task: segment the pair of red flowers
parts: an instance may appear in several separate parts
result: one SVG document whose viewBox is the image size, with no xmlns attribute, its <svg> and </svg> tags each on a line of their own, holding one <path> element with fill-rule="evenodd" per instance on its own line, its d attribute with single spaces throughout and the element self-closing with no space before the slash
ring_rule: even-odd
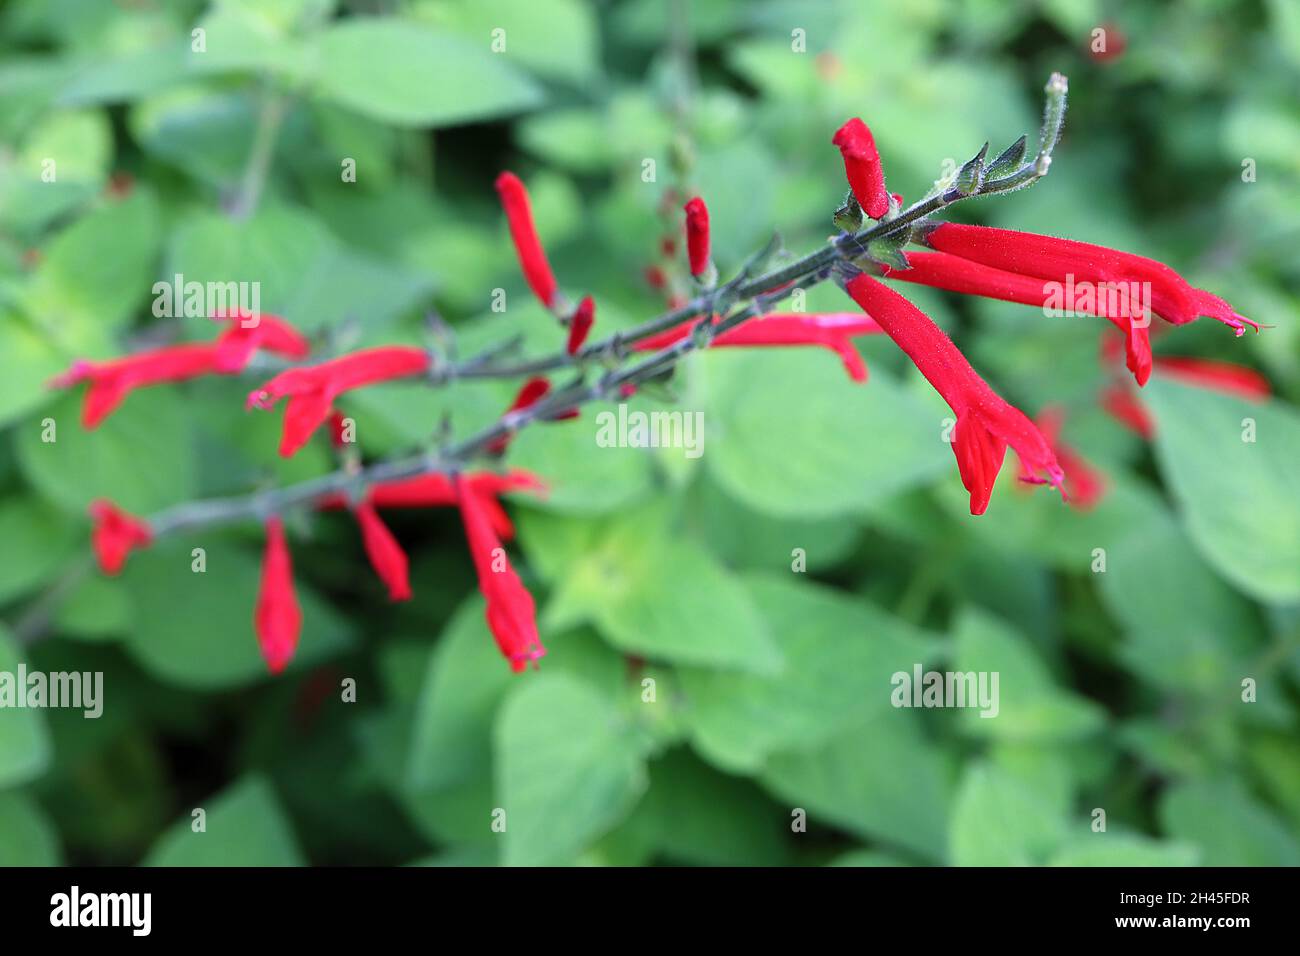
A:
<svg viewBox="0 0 1300 956">
<path fill-rule="evenodd" d="M 1150 291 L 1150 310 L 1170 324 L 1185 324 L 1203 315 L 1217 319 L 1241 334 L 1247 324 L 1259 328 L 1219 297 L 1190 285 L 1170 267 L 1151 259 L 1082 242 L 990 227 L 944 223 L 918 230 L 919 238 L 934 251 L 905 253 L 908 269 L 878 265 L 880 276 L 960 292 L 1045 307 L 1057 287 L 1089 283 L 1099 288 L 1136 286 Z M 957 415 L 952 443 L 962 480 L 970 495 L 971 514 L 984 513 L 1008 445 L 1018 453 L 1023 480 L 1049 483 L 1064 490 L 1064 472 L 1054 447 L 1061 420 L 1053 416 L 1051 440 L 1022 413 L 999 397 L 973 369 L 945 332 L 906 299 L 864 272 L 847 281 L 846 291 L 907 354 Z M 876 220 L 886 215 L 891 205 L 879 156 L 867 125 L 855 117 L 838 130 L 832 142 L 840 147 L 850 187 L 861 209 Z M 1147 315 L 1123 308 L 1110 315 L 1105 297 L 1095 296 L 1089 311 L 1114 323 L 1124 334 L 1126 362 L 1139 387 L 1147 382 L 1153 366 Z M 1086 499 L 1098 493 L 1095 479 L 1081 481 Z"/>
</svg>

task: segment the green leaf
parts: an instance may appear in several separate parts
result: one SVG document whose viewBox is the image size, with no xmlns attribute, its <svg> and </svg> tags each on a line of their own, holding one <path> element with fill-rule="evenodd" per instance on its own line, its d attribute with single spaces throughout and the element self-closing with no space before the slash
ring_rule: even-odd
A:
<svg viewBox="0 0 1300 956">
<path fill-rule="evenodd" d="M 125 640 L 133 656 L 151 673 L 171 683 L 193 688 L 225 688 L 250 683 L 267 676 L 266 666 L 259 652 L 254 627 L 254 610 L 259 587 L 260 555 L 212 537 L 187 536 L 185 542 L 168 542 L 132 555 L 122 576 L 136 606 L 135 625 Z M 349 624 L 300 580 L 295 587 L 303 615 L 300 643 L 291 666 L 298 669 L 327 657 L 351 642 Z M 192 572 L 191 548 L 202 546 L 206 553 L 206 572 Z"/>
<path fill-rule="evenodd" d="M 319 94 L 381 121 L 399 125 L 435 127 L 486 119 L 538 106 L 543 96 L 537 86 L 501 57 L 491 54 L 487 35 L 474 44 L 452 36 L 436 34 L 419 25 L 394 18 L 354 18 L 331 25 L 319 38 Z"/>
<path fill-rule="evenodd" d="M 133 618 L 131 600 L 120 580 L 106 578 L 91 571 L 71 592 L 55 611 L 54 622 L 58 630 L 84 638 L 97 639 L 124 634 L 130 628 Z M 84 557 L 89 568 L 90 555 L 88 551 Z"/>
<path fill-rule="evenodd" d="M 1275 400 L 1259 404 L 1163 380 L 1146 387 L 1145 396 L 1156 417 L 1156 451 L 1162 474 L 1172 489 L 1190 537 L 1206 561 L 1241 590 L 1265 602 L 1282 603 L 1300 600 L 1300 510 L 1295 507 L 1295 489 L 1300 486 L 1300 414 Z"/>
<path fill-rule="evenodd" d="M 561 674 L 543 674 L 520 681 L 499 712 L 494 734 L 497 792 L 506 816 L 504 862 L 508 865 L 541 865 L 567 862 L 625 817 L 646 787 L 646 772 L 636 731 L 607 698 L 576 678 Z"/>
<path fill-rule="evenodd" d="M 1199 854 L 1196 847 L 1181 843 L 1158 841 L 1139 836 L 1102 831 L 1066 844 L 1050 860 L 1050 866 L 1077 867 L 1103 866 L 1108 867 L 1186 867 L 1197 865 Z"/>
<path fill-rule="evenodd" d="M 112 133 L 107 115 L 97 110 L 50 112 L 29 135 L 11 165 L 0 157 L 0 222 L 16 232 L 32 232 L 91 198 L 103 186 L 112 146 Z"/>
<path fill-rule="evenodd" d="M 569 514 L 589 514 L 609 512 L 636 502 L 651 490 L 653 484 L 652 457 L 645 448 L 602 448 L 596 442 L 596 427 L 590 420 L 579 420 L 537 424 L 518 433 L 510 445 L 509 464 L 544 476 L 549 491 L 539 506 Z"/>
<path fill-rule="evenodd" d="M 173 385 L 133 392 L 96 430 L 85 432 L 80 423 L 81 393 L 86 386 L 77 386 L 45 411 L 56 423 L 55 442 L 42 441 L 46 429 L 35 419 L 22 423 L 15 438 L 18 460 L 26 476 L 41 495 L 65 510 L 83 516 L 92 500 L 103 497 L 136 514 L 144 514 L 193 495 L 196 479 L 191 430 L 184 403 L 168 393 Z"/>
<path fill-rule="evenodd" d="M 147 303 L 160 246 L 159 209 L 151 193 L 140 186 L 127 199 L 106 201 L 57 235 L 46 249 L 23 295 L 22 306 L 32 319 L 71 347 L 103 350 L 110 338 L 105 334 L 126 322 L 137 308 Z"/>
<path fill-rule="evenodd" d="M 696 543 L 663 533 L 663 515 L 658 509 L 645 509 L 614 524 L 601 541 L 572 567 L 544 612 L 543 621 L 553 629 L 591 620 L 607 640 L 619 649 L 655 660 L 772 674 L 781 668 L 781 658 L 746 589 L 708 553 Z"/>
<path fill-rule="evenodd" d="M 858 726 L 890 705 L 890 675 L 901 670 L 910 673 L 913 663 L 928 660 L 934 647 L 920 632 L 864 602 L 848 598 L 828 588 L 790 578 L 750 575 L 743 580 L 786 661 L 781 672 L 772 676 L 686 669 L 680 673 L 692 742 L 709 760 L 735 773 L 759 770 L 767 755 L 778 750 L 811 750 L 849 725 Z"/>
<path fill-rule="evenodd" d="M 44 716 L 40 711 L 12 706 L 18 702 L 16 695 L 13 701 L 6 700 L 6 705 L 0 708 L 0 789 L 20 784 L 39 777 L 50 763 L 51 751 L 49 735 Z M 18 666 L 23 659 L 5 627 L 0 624 L 0 673 L 12 694 L 25 696 L 26 687 L 18 685 Z"/>
<path fill-rule="evenodd" d="M 1202 854 L 1200 863 L 1207 866 L 1300 866 L 1300 843 L 1277 816 L 1251 796 L 1236 779 L 1222 778 L 1216 780 L 1194 780 L 1167 790 L 1160 802 L 1159 815 L 1163 830 L 1171 837 L 1198 846 Z"/>
<path fill-rule="evenodd" d="M 919 732 L 916 716 L 907 712 L 888 708 L 869 721 L 840 732 L 817 749 L 773 755 L 760 776 L 764 785 L 792 808 L 806 808 L 810 827 L 819 826 L 820 817 L 868 838 L 912 851 L 937 862 L 944 854 L 946 821 L 952 788 L 948 762 L 944 754 Z"/>
<path fill-rule="evenodd" d="M 0 426 L 7 426 L 10 422 L 50 399 L 51 394 L 44 383 L 68 364 L 47 336 L 35 330 L 27 323 L 10 314 L 0 314 Z"/>
<path fill-rule="evenodd" d="M 190 815 L 183 816 L 153 847 L 144 861 L 144 865 L 170 867 L 222 867 L 226 866 L 261 867 L 302 866 L 305 862 L 289 820 L 272 787 L 262 777 L 254 775 L 243 778 L 227 789 L 194 807 L 205 811 L 204 832 L 195 832 L 196 820 Z"/>
<path fill-rule="evenodd" d="M 11 498 L 0 503 L 0 542 L 4 542 L 4 549 L 0 556 L 0 604 L 28 591 L 52 576 L 81 542 L 72 525 L 58 512 L 38 502 L 25 498 Z"/>
<path fill-rule="evenodd" d="M 1119 654 L 1137 673 L 1156 686 L 1176 690 L 1195 691 L 1216 699 L 1239 688 L 1239 681 L 1256 646 L 1261 624 L 1247 601 L 1223 582 L 1207 565 L 1170 514 L 1161 510 L 1149 521 L 1132 528 L 1130 534 L 1108 546 L 1106 571 L 1097 575 L 1100 594 L 1113 615 L 1126 627 L 1126 642 Z"/>
<path fill-rule="evenodd" d="M 972 735 L 1022 741 L 1049 741 L 1073 739 L 1094 732 L 1103 724 L 1104 714 L 1099 706 L 1057 685 L 1042 662 L 1024 639 L 995 617 L 969 606 L 959 615 L 955 630 L 955 668 L 958 673 L 988 674 L 989 688 L 994 674 L 998 674 L 997 710 L 972 707 L 963 708 L 959 715 L 963 729 Z"/>
<path fill-rule="evenodd" d="M 1066 836 L 1066 821 L 1058 815 L 1051 802 L 1005 771 L 984 764 L 975 764 L 968 769 L 955 799 L 950 824 L 950 860 L 957 866 L 1019 866 L 1044 864 Z"/>
<path fill-rule="evenodd" d="M 431 654 L 413 723 L 409 772 L 410 785 L 417 790 L 436 789 L 483 774 L 489 769 L 491 728 L 496 709 L 504 693 L 517 679 L 501 656 L 485 621 L 483 600 L 476 596 L 463 603 L 447 626 Z"/>
<path fill-rule="evenodd" d="M 546 76 L 576 82 L 592 77 L 599 67 L 599 33 L 594 10 L 580 0 L 483 0 L 470 4 L 439 0 L 421 7 L 419 15 L 427 18 L 443 32 L 455 33 L 467 43 L 488 48 L 498 35 L 505 46 L 497 56 L 512 63 L 517 63 Z"/>
<path fill-rule="evenodd" d="M 61 861 L 61 852 L 57 833 L 52 823 L 37 803 L 21 793 L 13 792 L 0 792 L 0 867 L 58 866 Z"/>
<path fill-rule="evenodd" d="M 685 750 L 676 749 L 650 765 L 650 787 L 643 805 L 656 849 L 672 860 L 702 865 L 723 866 L 775 865 L 784 861 L 787 854 L 784 842 L 789 817 L 750 782 L 714 771 Z"/>
<path fill-rule="evenodd" d="M 704 458 L 714 479 L 735 498 L 762 512 L 782 517 L 828 517 L 857 509 L 869 502 L 928 481 L 951 465 L 951 453 L 941 439 L 940 423 L 922 406 L 877 371 L 865 386 L 848 380 L 835 355 L 820 349 L 721 349 L 708 356 L 709 406 Z"/>
</svg>

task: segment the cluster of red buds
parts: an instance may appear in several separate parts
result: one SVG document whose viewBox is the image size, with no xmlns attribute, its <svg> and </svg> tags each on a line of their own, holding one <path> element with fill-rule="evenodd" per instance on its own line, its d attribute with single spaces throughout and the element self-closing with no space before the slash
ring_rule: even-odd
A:
<svg viewBox="0 0 1300 956">
<path fill-rule="evenodd" d="M 506 492 L 544 492 L 543 479 L 522 471 L 467 470 L 470 460 L 507 454 L 510 437 L 527 423 L 573 418 L 584 401 L 629 395 L 639 382 L 661 373 L 694 348 L 816 346 L 836 353 L 853 382 L 866 382 L 868 370 L 852 339 L 861 335 L 885 334 L 907 355 L 956 415 L 951 442 L 972 515 L 985 512 L 1008 447 L 1016 451 L 1022 481 L 1052 485 L 1081 508 L 1097 502 L 1105 479 L 1061 440 L 1065 413 L 1058 407 L 1042 409 L 1035 421 L 996 393 L 937 324 L 886 282 L 918 283 L 955 292 L 1045 307 L 1052 282 L 1141 283 L 1150 288 L 1150 311 L 1172 326 L 1207 316 L 1241 332 L 1252 323 L 1221 298 L 1190 285 L 1170 267 L 1148 258 L 1061 238 L 930 220 L 932 214 L 964 197 L 1019 188 L 1046 174 L 1064 113 L 1065 78 L 1053 75 L 1038 153 L 1026 162 L 1024 137 L 989 164 L 984 150 L 924 199 L 906 209 L 899 194 L 889 194 L 874 138 L 862 119 L 851 119 L 833 136 L 843 158 L 850 193 L 833 218 L 842 230 L 827 247 L 765 275 L 752 276 L 761 255 L 720 287 L 710 247 L 709 214 L 703 199 L 695 196 L 684 205 L 687 264 L 702 293 L 660 316 L 598 344 L 585 344 L 595 322 L 595 302 L 588 294 L 574 307 L 561 293 L 533 222 L 527 190 L 517 176 L 503 172 L 496 183 L 523 275 L 537 298 L 568 331 L 558 355 L 513 366 L 477 359 L 468 366 L 475 374 L 527 378 L 500 421 L 445 454 L 353 467 L 327 477 L 196 513 L 181 506 L 148 519 L 130 515 L 103 499 L 92 504 L 93 546 L 103 571 L 117 574 L 132 549 L 148 546 L 160 534 L 217 520 L 261 520 L 267 543 L 253 622 L 269 670 L 282 671 L 294 654 L 302 624 L 282 515 L 290 506 L 353 512 L 370 562 L 394 602 L 411 597 L 407 556 L 378 513 L 386 508 L 458 507 L 493 635 L 512 668 L 520 671 L 543 655 L 533 600 L 502 547 L 515 530 L 500 501 Z M 240 373 L 259 350 L 296 362 L 248 393 L 247 407 L 267 409 L 286 399 L 279 454 L 292 457 L 327 422 L 337 446 L 341 430 L 335 399 L 351 390 L 404 378 L 438 383 L 441 359 L 431 351 L 402 345 L 371 348 L 309 364 L 310 342 L 281 318 L 240 313 L 220 317 L 227 325 L 214 342 L 156 348 L 104 363 L 79 362 L 52 383 L 61 387 L 88 381 L 82 422 L 93 429 L 135 388 L 211 374 Z M 1256 372 L 1226 363 L 1152 356 L 1149 315 L 1094 300 L 1083 312 L 1110 321 L 1123 337 L 1103 339 L 1102 358 L 1109 368 L 1121 351 L 1139 389 L 1155 373 L 1255 397 L 1268 394 L 1268 384 Z M 768 308 L 792 292 L 833 276 L 862 313 L 774 313 Z M 553 392 L 544 371 L 575 368 L 583 377 L 595 357 L 624 359 L 637 351 L 651 354 L 630 368 L 605 372 L 595 386 L 572 385 Z M 1116 379 L 1101 394 L 1102 407 L 1147 438 L 1153 425 L 1133 392 Z"/>
</svg>

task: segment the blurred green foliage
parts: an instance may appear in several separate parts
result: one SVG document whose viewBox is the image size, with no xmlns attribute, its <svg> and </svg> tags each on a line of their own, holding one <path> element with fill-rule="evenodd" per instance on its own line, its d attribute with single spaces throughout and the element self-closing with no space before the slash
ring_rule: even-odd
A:
<svg viewBox="0 0 1300 956">
<path fill-rule="evenodd" d="M 1288 0 L 1111 3 L 1097 0 L 583 2 L 579 0 L 10 0 L 0 11 L 0 522 L 0 669 L 103 671 L 106 703 L 98 721 L 72 711 L 0 710 L 0 863 L 391 863 L 1300 864 L 1300 502 L 1300 342 L 1296 291 L 1300 284 L 1300 8 Z M 1239 340 L 1207 320 L 1160 337 L 1157 351 L 1252 364 L 1271 377 L 1277 397 L 1261 406 L 1156 379 L 1143 392 L 1159 430 L 1152 450 L 1098 411 L 1098 323 L 907 287 L 1007 397 L 1031 412 L 1051 403 L 1068 408 L 1067 440 L 1108 475 L 1108 496 L 1089 513 L 1014 487 L 1010 462 L 986 516 L 972 519 L 939 424 L 948 411 L 887 340 L 862 341 L 872 381 L 856 387 L 822 351 L 733 351 L 696 357 L 670 383 L 680 407 L 706 413 L 705 455 L 598 448 L 591 417 L 521 433 L 509 458 L 553 484 L 547 501 L 518 500 L 519 567 L 537 596 L 548 654 L 539 672 L 511 676 L 489 637 L 455 513 L 393 513 L 390 524 L 411 555 L 415 601 L 389 607 L 346 517 L 308 515 L 291 526 L 306 625 L 298 658 L 283 677 L 266 677 L 252 635 L 259 529 L 196 531 L 133 557 L 120 579 L 89 570 L 87 502 L 104 495 L 135 511 L 317 475 L 335 467 L 323 441 L 286 463 L 275 457 L 278 416 L 242 414 L 246 381 L 212 380 L 135 394 L 95 433 L 80 431 L 77 400 L 42 385 L 75 357 L 108 357 L 143 343 L 212 336 L 204 320 L 152 318 L 151 285 L 169 277 L 261 282 L 261 303 L 334 347 L 424 339 L 427 309 L 449 320 L 462 356 L 520 333 L 530 355 L 557 349 L 561 333 L 526 293 L 491 188 L 501 168 L 521 173 L 563 288 L 597 297 L 599 335 L 662 310 L 641 272 L 658 254 L 665 190 L 705 195 L 724 276 L 778 229 L 792 251 L 822 242 L 845 186 L 831 132 L 853 114 L 872 125 L 892 189 L 917 198 L 950 162 L 1035 130 L 1040 86 L 1053 69 L 1070 75 L 1071 111 L 1050 177 L 1033 189 L 958 210 L 980 222 L 1072 236 L 1160 258 L 1272 328 Z M 426 444 L 444 416 L 461 435 L 498 415 L 513 386 L 462 382 L 444 391 L 392 385 L 344 397 L 368 457 Z M 1002 674 L 1000 716 L 890 707 L 890 674 L 917 664 Z M 830 284 L 808 294 L 808 310 L 847 310 L 849 302 Z M 192 547 L 207 549 L 207 571 L 190 572 Z M 1257 681 L 1258 702 L 1242 703 L 1242 679 Z M 1239 440 L 1244 417 L 1256 420 L 1257 442 Z M 489 310 L 498 286 L 511 306 Z"/>
</svg>

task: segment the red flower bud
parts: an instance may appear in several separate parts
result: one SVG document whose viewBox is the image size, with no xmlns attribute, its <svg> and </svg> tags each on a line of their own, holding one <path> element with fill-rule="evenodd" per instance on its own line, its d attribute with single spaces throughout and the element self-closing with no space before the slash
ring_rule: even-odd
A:
<svg viewBox="0 0 1300 956">
<path fill-rule="evenodd" d="M 889 197 L 879 156 L 870 130 L 860 118 L 852 118 L 837 131 L 832 141 L 841 151 L 849 184 L 860 206 L 867 215 L 874 219 L 881 219 L 889 210 Z"/>
<path fill-rule="evenodd" d="M 685 204 L 686 222 L 686 231 L 689 265 L 692 276 L 698 277 L 707 272 L 710 259 L 709 215 L 704 201 L 699 197 L 694 197 Z"/>
<path fill-rule="evenodd" d="M 388 588 L 390 601 L 408 601 L 412 595 L 409 582 L 408 560 L 400 545 L 378 515 L 373 504 L 367 501 L 356 507 L 355 514 L 362 533 L 365 550 L 373 568 Z"/>
<path fill-rule="evenodd" d="M 498 176 L 495 185 L 507 217 L 510 231 L 522 271 L 529 286 L 544 305 L 551 309 L 557 299 L 557 285 L 534 226 L 529 197 L 523 183 L 513 173 L 505 172 Z"/>
<path fill-rule="evenodd" d="M 486 616 L 489 628 L 501 652 L 516 672 L 524 670 L 529 662 L 536 660 L 546 653 L 537 631 L 535 607 L 533 599 L 512 567 L 484 509 L 482 498 L 461 478 L 456 478 L 460 509 L 471 557 L 475 567 L 480 589 L 486 601 Z"/>
<path fill-rule="evenodd" d="M 295 594 L 290 556 L 281 519 L 272 516 L 266 522 L 266 544 L 261 572 L 261 585 L 255 611 L 255 627 L 261 652 L 272 675 L 281 672 L 293 657 L 301 632 L 302 614 Z"/>
<path fill-rule="evenodd" d="M 567 354 L 575 355 L 584 343 L 594 323 L 594 302 L 591 296 L 587 296 L 582 299 L 570 320 L 569 332 L 566 347 Z"/>
<path fill-rule="evenodd" d="M 152 530 L 146 522 L 120 509 L 107 499 L 97 499 L 91 503 L 89 511 L 94 523 L 92 533 L 92 546 L 101 569 L 107 574 L 115 575 L 120 572 L 129 553 L 135 548 L 148 546 L 153 540 Z"/>
</svg>

